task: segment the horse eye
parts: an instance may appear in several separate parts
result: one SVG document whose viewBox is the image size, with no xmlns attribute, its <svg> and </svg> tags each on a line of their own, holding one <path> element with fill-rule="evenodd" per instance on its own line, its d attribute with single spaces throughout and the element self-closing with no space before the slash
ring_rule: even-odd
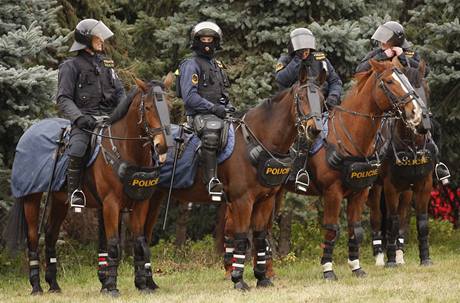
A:
<svg viewBox="0 0 460 303">
<path fill-rule="evenodd" d="M 391 79 L 387 80 L 386 79 L 386 83 L 388 84 L 392 84 L 395 82 Z"/>
</svg>

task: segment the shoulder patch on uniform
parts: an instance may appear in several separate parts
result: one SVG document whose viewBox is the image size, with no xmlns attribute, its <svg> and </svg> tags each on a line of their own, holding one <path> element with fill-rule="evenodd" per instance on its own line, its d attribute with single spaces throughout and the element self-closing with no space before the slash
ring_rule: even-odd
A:
<svg viewBox="0 0 460 303">
<path fill-rule="evenodd" d="M 191 80 L 191 81 L 193 85 L 197 85 L 199 81 L 199 78 L 197 74 L 193 74 Z"/>
<path fill-rule="evenodd" d="M 405 53 L 406 57 L 410 57 L 410 58 L 414 56 L 415 52 L 414 51 L 406 50 L 405 52 L 404 50 L 404 55 Z"/>
<path fill-rule="evenodd" d="M 103 62 L 104 66 L 108 68 L 113 68 L 114 66 L 114 61 L 109 59 L 104 59 Z"/>
<path fill-rule="evenodd" d="M 316 52 L 314 53 L 313 53 L 315 60 L 320 61 L 324 60 L 325 58 L 326 60 L 326 54 L 323 52 Z"/>
<path fill-rule="evenodd" d="M 179 76 L 180 74 L 180 70 L 178 69 L 176 69 L 174 73 L 176 75 L 174 76 Z"/>
<path fill-rule="evenodd" d="M 275 71 L 277 72 L 283 69 L 285 66 L 283 63 L 279 62 L 278 62 L 275 67 Z"/>
<path fill-rule="evenodd" d="M 215 60 L 215 61 L 219 68 L 224 69 L 227 67 L 220 61 L 219 60 Z"/>
</svg>

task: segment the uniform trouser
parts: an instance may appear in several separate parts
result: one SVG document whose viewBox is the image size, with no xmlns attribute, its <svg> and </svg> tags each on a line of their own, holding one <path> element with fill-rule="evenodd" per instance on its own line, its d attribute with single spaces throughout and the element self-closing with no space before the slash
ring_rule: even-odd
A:
<svg viewBox="0 0 460 303">
<path fill-rule="evenodd" d="M 197 115 L 193 117 L 193 127 L 202 142 L 201 149 L 202 147 L 201 154 L 204 171 L 204 181 L 207 183 L 213 178 L 217 177 L 217 154 L 219 146 L 221 131 L 224 125 L 223 120 L 216 116 L 212 114 L 204 114 L 202 115 Z"/>
<path fill-rule="evenodd" d="M 70 133 L 69 146 L 69 155 L 72 157 L 77 157 L 82 158 L 84 157 L 88 147 L 90 141 L 91 135 L 91 134 L 85 132 L 79 128 L 75 126 L 73 126 Z"/>
</svg>

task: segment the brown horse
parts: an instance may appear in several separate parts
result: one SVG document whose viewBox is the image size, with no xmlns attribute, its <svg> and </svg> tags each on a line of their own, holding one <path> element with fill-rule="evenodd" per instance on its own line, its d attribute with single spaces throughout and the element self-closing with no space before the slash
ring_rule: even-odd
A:
<svg viewBox="0 0 460 303">
<path fill-rule="evenodd" d="M 254 270 L 258 287 L 272 286 L 272 282 L 266 276 L 266 262 L 265 257 L 267 228 L 273 209 L 275 196 L 282 184 L 269 187 L 263 186 L 259 180 L 257 168 L 251 164 L 248 148 L 255 143 L 262 147 L 273 161 L 280 161 L 281 157 L 287 157 L 290 148 L 297 136 L 316 136 L 318 132 L 311 116 L 311 107 L 307 95 L 307 89 L 313 88 L 319 91 L 318 86 L 309 80 L 307 73 L 307 67 L 302 65 L 299 75 L 299 81 L 290 88 L 280 93 L 271 99 L 248 111 L 242 119 L 234 121 L 235 133 L 235 147 L 231 157 L 218 167 L 219 179 L 223 182 L 228 208 L 228 213 L 234 223 L 233 233 L 235 244 L 232 280 L 236 289 L 246 290 L 250 287 L 244 282 L 243 277 L 246 250 L 248 246 L 248 231 L 252 227 L 255 249 L 258 253 L 258 260 Z M 205 185 L 202 181 L 202 172 L 200 168 L 192 187 L 173 191 L 174 198 L 184 201 L 199 202 L 212 202 L 209 197 Z M 167 192 L 167 189 L 156 192 L 152 198 L 151 210 L 146 231 L 147 238 L 151 237 L 153 228 L 160 208 L 160 202 Z M 321 85 L 325 78 L 323 73 L 319 81 Z"/>
<path fill-rule="evenodd" d="M 105 264 L 102 291 L 114 296 L 120 295 L 117 289 L 117 270 L 120 258 L 118 231 L 120 210 L 124 208 L 131 209 L 130 220 L 130 228 L 136 240 L 134 253 L 135 267 L 135 284 L 138 289 L 148 291 L 152 288 L 146 282 L 151 275 L 150 264 L 150 253 L 144 235 L 144 228 L 149 206 L 149 198 L 128 196 L 120 175 L 121 167 L 125 170 L 123 175 L 135 183 L 136 172 L 143 170 L 154 171 L 158 170 L 161 162 L 165 160 L 167 148 L 166 139 L 157 106 L 157 97 L 154 91 L 154 85 L 145 83 L 136 79 L 137 89 L 132 95 L 132 99 L 127 100 L 120 119 L 107 127 L 102 134 L 101 151 L 92 165 L 87 169 L 83 187 L 87 200 L 87 207 L 102 208 L 103 218 L 106 234 L 108 254 L 100 259 L 100 263 Z M 45 232 L 46 280 L 50 286 L 49 292 L 61 292 L 56 277 L 57 268 L 56 251 L 55 247 L 60 227 L 67 213 L 69 207 L 65 187 L 61 191 L 51 192 L 52 202 Z M 40 284 L 39 251 L 39 235 L 38 224 L 42 191 L 19 198 L 17 203 L 23 207 L 28 229 L 27 236 L 29 263 L 29 279 L 32 286 L 32 294 L 39 294 L 43 292 Z M 158 159 L 153 161 L 153 155 Z M 129 170 L 133 173 L 130 177 Z"/>
<path fill-rule="evenodd" d="M 343 197 L 348 199 L 347 209 L 349 244 L 349 264 L 355 276 L 361 277 L 366 275 L 359 265 L 359 248 L 363 233 L 361 225 L 361 217 L 364 204 L 367 198 L 369 182 L 366 177 L 377 175 L 378 163 L 371 161 L 376 152 L 374 144 L 382 119 L 388 115 L 401 114 L 414 128 L 421 122 L 421 111 L 415 94 L 407 94 L 412 89 L 395 80 L 403 74 L 390 62 L 379 62 L 371 60 L 372 69 L 368 72 L 357 76 L 357 82 L 340 106 L 335 107 L 329 114 L 328 126 L 329 132 L 325 141 L 324 147 L 308 159 L 308 170 L 312 175 L 312 182 L 305 192 L 297 192 L 295 182 L 287 182 L 284 188 L 290 191 L 306 195 L 322 195 L 324 203 L 323 225 L 326 231 L 321 262 L 323 269 L 323 278 L 329 280 L 336 280 L 337 278 L 332 268 L 332 261 L 333 249 L 339 235 L 339 216 Z M 350 166 L 345 163 L 365 162 L 365 169 L 360 171 L 346 170 Z M 233 222 L 227 218 L 225 234 L 230 234 L 233 228 Z M 351 180 L 354 176 L 357 181 L 364 178 L 364 182 L 353 188 Z"/>
<path fill-rule="evenodd" d="M 389 146 L 388 155 L 383 163 L 379 182 L 374 185 L 370 192 L 368 202 L 370 209 L 372 233 L 373 251 L 377 266 L 384 266 L 383 241 L 386 237 L 387 267 L 393 267 L 399 264 L 404 264 L 403 250 L 404 246 L 404 236 L 407 230 L 412 201 L 416 210 L 416 221 L 419 245 L 419 254 L 421 265 L 427 266 L 432 264 L 429 254 L 428 235 L 428 207 L 433 179 L 434 163 L 436 155 L 436 148 L 433 144 L 430 134 L 414 134 L 402 120 L 392 120 L 387 124 Z M 419 64 L 417 81 L 410 80 L 415 88 L 424 90 L 419 94 L 428 98 L 428 88 L 423 77 L 425 73 L 425 65 L 423 61 Z M 382 213 L 381 204 L 382 186 L 383 188 L 386 213 Z M 382 220 L 385 220 L 386 232 L 382 230 Z M 428 104 L 426 99 L 424 103 Z"/>
</svg>

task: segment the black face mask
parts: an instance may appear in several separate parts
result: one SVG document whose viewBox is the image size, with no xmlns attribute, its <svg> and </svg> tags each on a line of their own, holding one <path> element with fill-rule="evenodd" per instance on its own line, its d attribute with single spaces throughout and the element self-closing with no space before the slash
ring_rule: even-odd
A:
<svg viewBox="0 0 460 303">
<path fill-rule="evenodd" d="M 198 40 L 195 44 L 194 49 L 197 53 L 198 54 L 205 57 L 212 58 L 214 55 L 217 48 L 217 41 L 214 41 L 210 43 L 205 43 Z"/>
</svg>

